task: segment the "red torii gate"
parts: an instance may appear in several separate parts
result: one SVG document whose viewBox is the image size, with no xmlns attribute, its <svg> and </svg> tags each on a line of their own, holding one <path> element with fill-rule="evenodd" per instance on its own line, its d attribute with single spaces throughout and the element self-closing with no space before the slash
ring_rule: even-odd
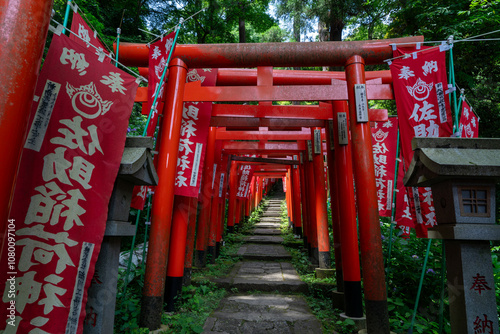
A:
<svg viewBox="0 0 500 334">
<path fill-rule="evenodd" d="M 155 201 L 159 204 L 154 206 L 152 235 L 143 309 L 143 313 L 151 313 L 147 321 L 150 328 L 157 326 L 157 322 L 161 317 L 161 303 L 166 266 L 168 238 L 173 210 L 173 191 L 170 182 L 174 177 L 179 137 L 180 121 L 183 101 L 201 99 L 224 101 L 240 101 L 246 99 L 257 101 L 288 100 L 301 100 L 305 99 L 332 101 L 335 122 L 346 105 L 341 101 L 349 100 L 349 110 L 354 158 L 353 159 L 358 198 L 359 216 L 361 248 L 364 273 L 368 333 L 388 333 L 387 309 L 376 200 L 372 173 L 373 163 L 371 153 L 369 124 L 357 123 L 353 85 L 367 83 L 368 98 L 392 98 L 384 82 L 372 86 L 365 81 L 364 64 L 377 64 L 392 56 L 389 44 L 396 42 L 423 42 L 422 36 L 404 39 L 379 41 L 308 43 L 233 44 L 227 45 L 181 45 L 177 47 L 170 69 L 163 123 L 162 149 L 159 155 L 159 167 L 160 183 Z M 51 1 L 41 1 L 37 4 L 23 1 L 18 9 L 31 17 L 28 29 L 15 29 L 26 25 L 21 16 L 2 16 L 1 29 L 9 28 L 9 40 L 14 42 L 3 45 L 0 57 L 5 65 L 15 58 L 24 59 L 23 65 L 4 66 L 2 72 L 10 83 L 1 101 L 3 109 L 0 131 L 8 145 L 4 145 L 0 153 L 7 163 L 2 164 L 1 183 L 5 191 L 1 198 L 1 235 L 5 232 L 12 186 L 16 171 L 32 97 L 37 70 L 47 31 Z M 258 84 L 253 89 L 243 89 L 233 86 L 228 89 L 197 87 L 196 83 L 185 85 L 187 63 L 191 67 L 259 67 L 256 74 L 245 75 L 246 84 Z M 274 86 L 274 72 L 261 66 L 346 66 L 346 84 L 335 82 L 343 78 L 326 78 L 321 73 L 315 77 L 307 76 L 312 81 L 317 80 L 322 82 L 319 87 L 310 88 L 311 82 L 302 81 L 297 87 L 291 85 L 301 77 L 298 72 L 288 77 L 286 73 L 282 73 L 284 87 Z M 338 148 L 335 140 L 335 147 L 337 182 L 346 181 L 345 187 L 353 187 L 350 176 L 339 177 L 339 172 L 352 173 L 349 145 Z M 147 48 L 143 45 L 125 45 L 120 51 L 122 61 L 127 59 L 130 66 L 144 66 L 147 62 Z M 342 217 L 344 207 L 355 206 L 348 196 L 339 196 L 340 215 Z M 240 80 L 228 71 L 226 79 L 228 83 Z M 343 243 L 343 247 L 351 247 L 352 243 Z M 29 30 L 30 37 L 22 35 Z M 346 206 L 341 204 L 342 200 L 347 200 Z M 300 182 L 304 185 L 313 186 L 307 182 Z M 338 189 L 344 189 L 342 184 L 338 184 Z M 346 236 L 343 229 L 342 240 Z"/>
<path fill-rule="evenodd" d="M 153 206 L 153 224 L 143 302 L 143 323 L 154 328 L 159 325 L 157 311 L 161 306 L 163 287 L 162 281 L 165 276 L 165 267 L 173 199 L 172 184 L 167 184 L 173 177 L 177 155 L 178 135 L 183 101 L 261 101 L 265 104 L 269 101 L 290 101 L 315 100 L 332 101 L 334 113 L 333 118 L 335 123 L 338 113 L 345 112 L 346 105 L 342 101 L 349 101 L 350 128 L 352 137 L 348 143 L 352 143 L 354 175 L 356 181 L 362 262 L 363 262 L 367 326 L 370 333 L 389 333 L 384 274 L 374 177 L 369 123 L 357 122 L 354 86 L 358 84 L 366 84 L 367 99 L 393 99 L 391 87 L 381 79 L 372 83 L 366 80 L 364 69 L 365 64 L 378 64 L 392 56 L 391 43 L 410 42 L 422 42 L 422 36 L 403 39 L 377 41 L 310 43 L 286 43 L 211 45 L 178 45 L 174 53 L 174 59 L 170 65 L 167 88 L 167 98 L 164 111 L 163 127 L 169 135 L 162 137 L 162 150 L 159 155 L 159 172 L 160 182 Z M 185 80 L 188 64 L 191 68 L 214 67 L 257 67 L 256 86 L 201 87 L 197 82 L 186 84 Z M 273 69 L 265 66 L 344 66 L 346 82 L 342 82 L 335 78 L 318 86 L 311 86 L 311 82 L 301 85 L 275 86 Z M 133 44 L 123 44 L 120 49 L 121 61 L 132 66 L 146 66 L 148 49 L 145 45 Z M 263 149 L 270 145 L 276 145 L 276 151 L 265 150 L 266 154 L 280 154 L 286 148 L 287 155 L 301 153 L 302 145 L 264 143 Z M 342 172 L 352 172 L 348 159 L 350 151 L 348 146 L 338 150 L 344 159 L 338 167 L 346 168 Z M 345 294 L 358 290 L 359 280 L 354 279 L 354 287 L 344 273 Z M 263 123 L 262 118 L 255 126 L 283 127 L 283 122 L 267 120 Z M 225 149 L 240 152 L 244 148 L 235 143 L 225 144 Z M 323 188 L 320 183 L 302 182 L 309 190 L 318 185 Z M 348 193 L 352 193 L 352 182 L 337 185 L 347 187 Z M 310 181 L 315 178 L 310 165 L 308 172 Z M 230 75 L 226 75 L 227 82 L 238 81 Z M 298 123 L 284 125 L 288 127 L 299 127 Z M 337 170 L 337 181 L 341 181 L 340 170 Z M 352 199 L 348 199 L 348 207 L 354 206 Z M 255 81 L 253 73 L 246 80 Z M 338 204 L 347 196 L 340 196 Z M 316 195 L 321 192 L 307 191 Z M 349 180 L 348 174 L 344 179 Z"/>
</svg>

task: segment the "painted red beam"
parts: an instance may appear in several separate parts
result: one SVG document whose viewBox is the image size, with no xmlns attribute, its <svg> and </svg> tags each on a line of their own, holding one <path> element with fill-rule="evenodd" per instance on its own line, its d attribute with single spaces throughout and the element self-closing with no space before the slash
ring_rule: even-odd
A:
<svg viewBox="0 0 500 334">
<path fill-rule="evenodd" d="M 280 105 L 269 106 L 265 105 L 249 105 L 227 104 L 214 104 L 212 110 L 212 116 L 234 116 L 257 117 L 283 118 L 314 119 L 332 119 L 332 109 L 330 104 L 323 106 L 312 105 L 308 106 Z"/>
<path fill-rule="evenodd" d="M 294 43 L 258 43 L 177 45 L 173 57 L 182 59 L 190 68 L 212 67 L 217 68 L 236 68 L 264 66 L 289 67 L 338 66 L 343 66 L 348 58 L 354 55 L 359 55 L 364 58 L 367 64 L 381 64 L 384 60 L 392 57 L 391 43 L 424 42 L 423 36 L 381 40 L 363 41 Z M 119 61 L 128 66 L 139 67 L 148 67 L 149 48 L 146 44 L 126 43 L 120 43 Z"/>
<path fill-rule="evenodd" d="M 275 106 L 253 105 L 214 104 L 212 110 L 212 117 L 239 117 L 256 118 L 260 117 L 273 118 L 300 119 L 333 120 L 333 116 L 331 107 L 303 106 Z M 386 109 L 369 109 L 369 117 L 370 121 L 388 121 L 388 114 Z"/>
<path fill-rule="evenodd" d="M 319 101 L 348 100 L 346 83 L 336 82 L 332 85 L 310 86 L 228 86 L 202 87 L 200 80 L 195 82 L 187 83 L 184 94 L 184 101 L 191 101 L 195 102 L 210 101 L 215 102 L 222 101 L 226 102 L 247 101 Z M 394 99 L 392 88 L 390 84 L 370 84 L 366 83 L 366 88 L 368 100 L 390 100 Z"/>
<path fill-rule="evenodd" d="M 298 143 L 286 142 L 266 142 L 268 143 L 262 142 L 223 142 L 223 150 L 236 150 L 240 149 L 243 150 L 247 149 L 274 150 L 280 150 L 287 151 L 285 150 L 298 151 L 305 150 L 305 146 L 303 142 Z"/>
<path fill-rule="evenodd" d="M 345 72 L 323 71 L 284 70 L 273 70 L 273 85 L 330 85 L 332 79 L 337 80 L 345 80 Z M 253 86 L 257 85 L 257 69 L 221 69 L 218 70 L 217 81 L 217 86 Z M 389 70 L 383 71 L 372 71 L 366 72 L 366 79 L 369 80 L 377 78 L 382 79 L 382 83 L 387 84 L 392 83 L 392 77 Z"/>
<path fill-rule="evenodd" d="M 255 169 L 255 171 L 287 171 L 289 167 L 278 164 L 276 165 L 265 165 L 257 166 Z"/>
<path fill-rule="evenodd" d="M 290 158 L 284 159 L 271 159 L 267 158 L 251 157 L 244 157 L 234 156 L 230 159 L 233 161 L 238 161 L 238 163 L 251 164 L 281 164 L 283 165 L 298 164 L 298 160 L 294 160 Z"/>
<path fill-rule="evenodd" d="M 306 119 L 293 119 L 271 118 L 231 117 L 211 117 L 210 126 L 213 126 L 244 129 L 251 128 L 268 127 L 277 130 L 291 130 L 290 128 L 299 130 L 303 127 L 311 127 L 313 126 L 324 127 L 324 120 Z"/>
<path fill-rule="evenodd" d="M 286 175 L 286 171 L 284 172 L 254 172 L 254 175 L 257 176 L 262 177 L 275 178 L 282 177 Z"/>
<path fill-rule="evenodd" d="M 218 129 L 216 136 L 216 140 L 310 140 L 311 136 L 310 131 L 256 131 L 232 131 L 222 130 Z"/>
<path fill-rule="evenodd" d="M 273 69 L 272 74 L 272 83 L 275 85 L 330 85 L 332 79 L 345 81 L 345 71 L 315 71 L 293 70 L 277 70 Z M 253 86 L 257 85 L 257 69 L 238 69 L 222 68 L 218 70 L 217 79 L 217 86 Z M 369 80 L 380 78 L 384 84 L 392 84 L 392 78 L 391 73 L 388 69 L 384 71 L 374 71 L 366 72 L 366 79 Z M 149 71 L 148 67 L 139 67 L 139 71 L 140 75 L 147 78 Z"/>
</svg>

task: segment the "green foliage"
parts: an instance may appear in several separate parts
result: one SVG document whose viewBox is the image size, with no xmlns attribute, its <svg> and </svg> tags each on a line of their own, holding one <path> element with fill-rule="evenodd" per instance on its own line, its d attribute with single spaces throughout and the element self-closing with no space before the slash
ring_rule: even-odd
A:
<svg viewBox="0 0 500 334">
<path fill-rule="evenodd" d="M 184 44 L 189 43 L 233 43 L 238 41 L 238 36 L 232 32 L 238 26 L 240 19 L 247 23 L 257 33 L 261 33 L 267 30 L 272 26 L 277 25 L 276 21 L 267 14 L 269 0 L 259 0 L 255 1 L 245 0 L 241 0 L 237 1 L 233 0 L 185 0 L 177 2 L 167 2 L 156 0 L 152 0 L 150 3 L 151 12 L 149 17 L 151 26 L 155 32 L 164 32 L 171 29 L 179 23 L 180 18 L 187 18 L 204 8 L 206 9 L 184 24 L 182 33 L 179 38 L 179 42 Z"/>
<path fill-rule="evenodd" d="M 167 325 L 169 329 L 164 332 L 167 333 L 201 333 L 206 319 L 217 306 L 220 301 L 226 294 L 226 290 L 217 288 L 215 284 L 208 281 L 196 286 L 190 285 L 182 288 L 182 294 L 177 303 L 178 312 L 164 313 L 162 317 L 162 323 Z"/>
<path fill-rule="evenodd" d="M 391 328 L 397 332 L 408 330 L 413 312 L 428 240 L 416 238 L 413 230 L 411 237 L 406 239 L 393 235 L 391 258 L 386 273 L 389 315 Z M 441 295 L 442 253 L 440 240 L 432 241 L 425 275 L 414 329 L 420 333 L 437 333 L 439 314 L 439 306 Z M 390 223 L 387 218 L 382 217 L 382 235 L 384 254 L 388 253 Z M 446 310 L 445 319 L 450 319 Z M 449 324 L 444 328 L 449 328 Z"/>
<path fill-rule="evenodd" d="M 141 304 L 142 289 L 144 282 L 143 278 L 144 276 L 144 272 L 140 266 L 136 271 L 137 276 L 128 284 L 125 292 L 124 286 L 125 270 L 120 270 L 118 279 L 115 318 L 115 333 L 148 333 L 149 331 L 143 328 L 139 328 L 139 319 Z"/>
</svg>

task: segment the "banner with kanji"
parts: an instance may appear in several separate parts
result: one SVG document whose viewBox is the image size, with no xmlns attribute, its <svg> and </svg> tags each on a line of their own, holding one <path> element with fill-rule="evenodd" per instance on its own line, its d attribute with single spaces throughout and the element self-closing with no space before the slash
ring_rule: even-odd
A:
<svg viewBox="0 0 500 334">
<path fill-rule="evenodd" d="M 15 304 L 15 311 L 10 310 L 6 319 L 1 321 L 0 329 L 20 333 L 81 333 L 87 297 L 87 291 L 94 273 L 94 266 L 98 256 L 106 225 L 109 201 L 122 157 L 129 118 L 138 85 L 135 78 L 108 63 L 99 61 L 97 55 L 65 36 L 54 35 L 38 81 L 21 162 L 17 179 L 10 219 L 15 228 L 15 256 L 1 258 L 0 289 L 3 295 L 1 308 L 5 310 Z"/>
<path fill-rule="evenodd" d="M 411 205 L 408 190 L 412 188 L 405 187 L 403 183 L 403 178 L 405 173 L 403 164 L 399 162 L 398 166 L 397 185 L 396 200 L 395 221 L 398 227 L 402 233 L 402 237 L 410 237 L 410 228 L 415 228 L 415 223 L 411 211 Z"/>
<path fill-rule="evenodd" d="M 180 138 L 174 194 L 189 197 L 198 197 L 206 149 L 212 109 L 212 102 L 185 102 L 183 108 L 182 120 Z M 202 86 L 214 86 L 217 78 L 217 69 L 205 68 L 207 69 L 189 69 L 187 76 L 187 82 L 200 81 Z"/>
<path fill-rule="evenodd" d="M 459 126 L 462 139 L 463 138 L 477 138 L 478 136 L 479 124 L 479 120 L 465 99 L 462 99 L 462 109 L 460 121 L 460 126 Z"/>
<path fill-rule="evenodd" d="M 248 199 L 250 196 L 250 186 L 254 171 L 255 171 L 256 166 L 254 165 L 240 165 L 239 172 L 238 182 L 237 195 L 236 193 L 237 198 L 244 199 Z"/>
<path fill-rule="evenodd" d="M 149 46 L 148 69 L 148 101 L 143 103 L 142 108 L 142 113 L 148 116 L 152 109 L 151 117 L 146 130 L 146 136 L 154 137 L 157 127 L 159 127 L 158 120 L 158 115 L 163 109 L 164 94 L 166 75 L 160 87 L 160 83 L 165 67 L 168 66 L 167 62 L 169 54 L 173 44 L 175 32 L 169 34 L 163 37 L 158 41 Z M 134 189 L 131 203 L 131 207 L 135 209 L 142 210 L 145 204 L 148 190 L 154 188 L 147 186 L 135 186 Z M 158 96 L 153 108 L 151 108 L 159 86 Z"/>
<path fill-rule="evenodd" d="M 446 76 L 445 57 L 445 48 L 431 47 L 418 51 L 414 48 L 397 48 L 394 52 L 395 57 L 407 55 L 393 60 L 391 66 L 391 71 L 396 102 L 399 118 L 400 134 L 403 162 L 408 168 L 413 156 L 411 144 L 412 137 L 448 137 L 452 135 L 452 119 L 447 91 L 448 85 Z M 414 202 L 417 237 L 427 237 L 427 228 L 436 225 L 435 215 L 430 187 L 412 189 L 410 196 Z"/>
<path fill-rule="evenodd" d="M 78 35 L 78 37 L 72 34 L 69 35 L 69 38 L 87 48 L 90 53 L 95 53 L 99 56 L 100 51 L 101 52 L 106 55 L 110 55 L 103 43 L 99 39 L 96 31 L 89 27 L 89 26 L 79 13 L 75 12 L 74 11 L 73 15 L 71 27 L 71 31 Z M 101 60 L 108 62 L 112 61 L 110 57 L 103 57 L 101 54 Z M 99 49 L 99 51 L 95 50 L 91 45 Z"/>
<path fill-rule="evenodd" d="M 374 122 L 374 126 L 371 128 L 372 132 L 372 143 L 374 160 L 375 176 L 377 191 L 379 216 L 390 217 L 392 209 L 392 197 L 394 185 L 397 144 L 397 140 L 398 124 L 397 117 L 390 117 L 388 121 L 384 122 Z"/>
<path fill-rule="evenodd" d="M 163 102 L 166 76 L 164 77 L 164 81 L 160 83 L 164 70 L 168 66 L 167 62 L 169 54 L 174 42 L 175 32 L 173 32 L 165 36 L 164 36 L 158 41 L 150 45 L 149 50 L 149 63 L 148 86 L 148 104 L 149 108 L 148 113 L 152 110 L 151 118 L 146 132 L 147 136 L 154 136 L 158 121 L 158 115 L 163 109 Z M 160 86 L 159 94 L 153 107 L 153 101 L 158 90 L 158 86 Z"/>
</svg>

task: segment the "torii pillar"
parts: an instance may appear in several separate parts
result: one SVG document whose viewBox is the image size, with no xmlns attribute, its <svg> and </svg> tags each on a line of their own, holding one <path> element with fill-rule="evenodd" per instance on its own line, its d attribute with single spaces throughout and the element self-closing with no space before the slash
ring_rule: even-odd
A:
<svg viewBox="0 0 500 334">
<path fill-rule="evenodd" d="M 176 171 L 178 150 L 182 117 L 184 89 L 187 75 L 187 67 L 183 61 L 177 58 L 171 61 L 169 68 L 168 81 L 166 88 L 166 99 L 163 114 L 163 133 L 161 137 L 160 150 L 158 157 L 158 175 L 159 181 L 153 201 L 151 220 L 152 220 L 142 301 L 140 320 L 141 327 L 148 327 L 151 331 L 160 328 L 163 307 L 164 291 L 167 268 L 167 262 L 170 232 L 173 211 L 174 193 L 174 181 Z"/>
<path fill-rule="evenodd" d="M 390 334 L 389 326 L 385 278 L 380 225 L 379 218 L 373 159 L 371 130 L 368 118 L 368 108 L 366 95 L 365 64 L 363 57 L 355 55 L 349 58 L 345 65 L 349 103 L 350 124 L 352 139 L 353 162 L 356 186 L 356 194 L 360 235 L 361 257 L 363 272 L 367 326 L 367 332 L 371 334 Z"/>
<path fill-rule="evenodd" d="M 7 226 L 8 216 L 11 204 L 17 171 L 24 142 L 36 84 L 38 77 L 52 10 L 52 0 L 19 0 L 17 1 L 3 1 L 1 6 L 0 19 L 0 39 L 1 43 L 0 54 L 0 73 L 5 86 L 0 91 L 0 154 L 2 158 L 0 170 L 0 256 L 3 249 L 3 241 Z"/>
</svg>

